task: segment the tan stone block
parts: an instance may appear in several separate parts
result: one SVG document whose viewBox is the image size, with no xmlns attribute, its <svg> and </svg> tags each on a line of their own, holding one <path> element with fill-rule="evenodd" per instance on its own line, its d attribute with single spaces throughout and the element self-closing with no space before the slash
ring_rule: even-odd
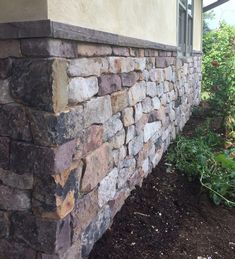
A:
<svg viewBox="0 0 235 259">
<path fill-rule="evenodd" d="M 108 57 L 109 68 L 109 72 L 112 73 L 127 73 L 135 70 L 135 64 L 133 58 L 129 57 Z"/>
<path fill-rule="evenodd" d="M 96 56 L 107 56 L 112 54 L 112 49 L 111 47 L 107 45 L 95 44 L 83 43 L 79 43 L 77 48 L 77 52 L 79 56 L 85 56 L 89 57 Z"/>
<path fill-rule="evenodd" d="M 128 95 L 127 90 L 123 90 L 125 91 L 120 91 L 112 94 L 111 97 L 111 101 L 113 114 L 117 113 L 117 112 L 121 111 L 128 106 L 129 102 L 128 101 Z"/>
<path fill-rule="evenodd" d="M 109 67 L 107 59 L 102 57 L 96 57 L 94 58 L 83 58 L 75 59 L 71 60 L 68 68 L 68 72 L 69 76 L 74 77 L 78 76 L 79 77 L 95 76 L 99 76 L 103 73 L 107 73 Z"/>
<path fill-rule="evenodd" d="M 105 96 L 96 98 L 89 101 L 85 104 L 84 109 L 85 127 L 88 127 L 92 125 L 93 124 L 98 124 L 106 122 L 112 115 L 111 97 L 108 95 Z"/>
<path fill-rule="evenodd" d="M 126 57 L 130 55 L 129 50 L 129 48 L 125 47 L 113 47 L 113 54 L 116 56 L 124 56 Z"/>
<path fill-rule="evenodd" d="M 128 127 L 129 126 L 133 124 L 134 124 L 134 111 L 132 107 L 129 107 L 125 109 L 122 114 L 123 122 L 124 126 Z"/>
<path fill-rule="evenodd" d="M 146 83 L 143 81 L 137 83 L 129 89 L 129 102 L 131 106 L 133 106 L 137 103 L 143 100 L 146 96 Z"/>
<path fill-rule="evenodd" d="M 66 61 L 57 59 L 53 62 L 52 67 L 52 75 L 53 79 L 52 90 L 52 97 L 53 109 L 55 113 L 60 112 L 64 110 L 68 104 L 68 93 L 67 86 L 68 82 L 67 69 L 67 65 Z"/>
<path fill-rule="evenodd" d="M 113 159 L 112 152 L 110 144 L 106 143 L 88 155 L 85 160 L 86 168 L 82 179 L 81 186 L 81 191 L 84 192 L 88 192 L 95 188 L 100 181 L 105 177 L 108 172 L 112 167 L 113 163 Z"/>
</svg>

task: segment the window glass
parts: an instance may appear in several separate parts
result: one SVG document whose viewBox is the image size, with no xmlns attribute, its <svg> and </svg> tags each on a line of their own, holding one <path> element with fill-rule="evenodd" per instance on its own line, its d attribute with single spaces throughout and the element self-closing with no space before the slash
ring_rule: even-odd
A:
<svg viewBox="0 0 235 259">
<path fill-rule="evenodd" d="M 183 4 L 186 8 L 187 4 L 187 0 L 180 0 L 181 4 Z"/>
<path fill-rule="evenodd" d="M 186 10 L 181 7 L 180 6 L 179 13 L 179 44 L 180 52 L 184 53 L 185 52 L 186 36 Z"/>
<path fill-rule="evenodd" d="M 192 12 L 193 10 L 192 9 L 193 5 L 192 4 L 192 0 L 188 0 L 188 14 L 192 16 Z"/>
<path fill-rule="evenodd" d="M 178 27 L 178 49 L 180 54 L 183 55 L 187 55 L 191 54 L 193 46 L 193 6 L 194 0 L 180 0 L 179 3 L 179 8 Z"/>
</svg>

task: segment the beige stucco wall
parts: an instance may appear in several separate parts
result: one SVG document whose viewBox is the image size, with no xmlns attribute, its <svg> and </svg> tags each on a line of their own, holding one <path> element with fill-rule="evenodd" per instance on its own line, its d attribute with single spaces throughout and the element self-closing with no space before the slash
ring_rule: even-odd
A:
<svg viewBox="0 0 235 259">
<path fill-rule="evenodd" d="M 199 51 L 202 49 L 202 0 L 195 0 L 194 13 L 194 19 L 193 36 L 193 49 Z"/>
<path fill-rule="evenodd" d="M 56 0 L 48 0 L 48 8 L 49 18 L 53 20 L 98 30 L 115 33 L 126 36 L 148 40 L 171 45 L 176 45 L 176 0 L 97 0 L 64 0 L 60 1 Z"/>
<path fill-rule="evenodd" d="M 0 22 L 24 21 L 49 19 L 60 22 L 122 35 L 176 46 L 177 44 L 177 0 L 6 0 L 0 0 Z M 201 50 L 201 4 L 202 0 L 195 0 L 194 19 L 194 29 L 193 48 L 196 50 Z"/>
<path fill-rule="evenodd" d="M 47 0 L 0 0 L 0 23 L 9 22 L 22 21 L 43 20 L 47 19 L 48 17 L 47 4 Z"/>
</svg>

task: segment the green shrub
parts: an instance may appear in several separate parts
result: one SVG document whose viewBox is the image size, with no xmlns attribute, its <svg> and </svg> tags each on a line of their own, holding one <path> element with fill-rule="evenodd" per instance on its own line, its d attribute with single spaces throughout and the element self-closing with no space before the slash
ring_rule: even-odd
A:
<svg viewBox="0 0 235 259">
<path fill-rule="evenodd" d="M 224 126 L 227 133 L 233 136 L 235 129 L 235 27 L 228 25 L 223 22 L 218 30 L 212 31 L 205 34 L 203 38 L 203 51 L 204 53 L 202 70 L 203 72 L 203 77 L 202 88 L 204 92 L 209 93 L 209 102 L 211 107 L 214 114 L 218 116 L 222 116 L 224 120 Z"/>
<path fill-rule="evenodd" d="M 233 201 L 235 197 L 235 161 L 226 153 L 214 154 L 208 144 L 204 142 L 205 139 L 198 137 L 191 138 L 187 137 L 179 136 L 176 140 L 174 144 L 170 147 L 168 152 L 167 157 L 168 162 L 172 164 L 173 167 L 186 175 L 190 181 L 195 179 L 199 179 L 202 186 L 208 190 L 211 197 L 215 204 L 219 204 L 222 202 L 230 206 L 235 206 L 235 202 Z"/>
<path fill-rule="evenodd" d="M 200 126 L 195 129 L 195 136 L 199 138 L 208 146 L 213 149 L 218 149 L 216 148 L 222 147 L 223 143 L 223 141 L 220 135 L 219 134 L 212 131 L 211 131 L 210 127 L 212 118 L 208 118 L 206 122 Z"/>
</svg>

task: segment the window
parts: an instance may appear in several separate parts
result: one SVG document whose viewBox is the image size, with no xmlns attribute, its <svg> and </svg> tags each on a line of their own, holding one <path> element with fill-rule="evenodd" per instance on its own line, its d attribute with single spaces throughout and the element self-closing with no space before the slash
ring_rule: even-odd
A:
<svg viewBox="0 0 235 259">
<path fill-rule="evenodd" d="M 181 55 L 189 55 L 192 53 L 193 43 L 193 6 L 194 0 L 179 0 L 179 7 L 178 34 L 178 50 Z"/>
</svg>

